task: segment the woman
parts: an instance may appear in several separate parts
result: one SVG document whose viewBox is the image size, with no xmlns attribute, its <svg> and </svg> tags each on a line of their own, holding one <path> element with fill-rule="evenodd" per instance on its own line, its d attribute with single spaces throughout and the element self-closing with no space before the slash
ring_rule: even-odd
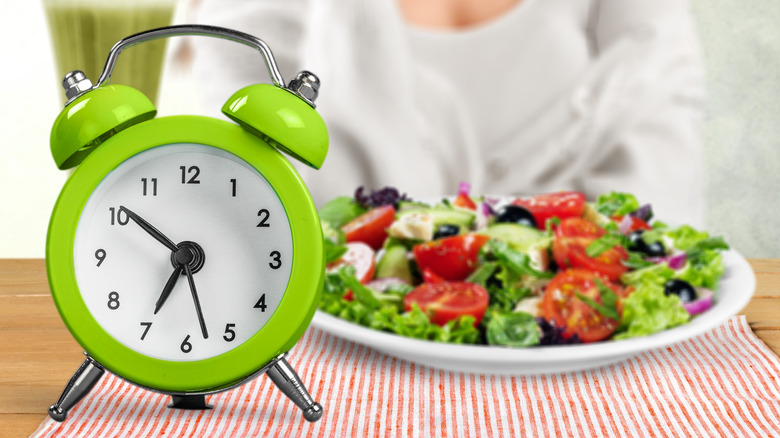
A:
<svg viewBox="0 0 780 438">
<path fill-rule="evenodd" d="M 580 189 L 590 198 L 612 190 L 633 192 L 642 202 L 652 202 L 661 218 L 701 225 L 703 210 L 701 127 L 703 91 L 700 55 L 685 1 L 675 0 L 335 0 L 304 0 L 222 1 L 206 0 L 200 10 L 200 22 L 238 29 L 262 38 L 271 46 L 286 80 L 303 68 L 315 72 L 322 82 L 317 108 L 327 124 L 331 138 L 329 155 L 321 171 L 300 169 L 317 203 L 352 192 L 361 184 L 375 189 L 389 184 L 418 197 L 454 193 L 460 181 L 472 182 L 473 193 L 517 195 Z M 239 86 L 268 81 L 261 57 L 247 48 L 210 39 L 197 45 L 195 67 L 209 108 L 218 108 Z"/>
</svg>

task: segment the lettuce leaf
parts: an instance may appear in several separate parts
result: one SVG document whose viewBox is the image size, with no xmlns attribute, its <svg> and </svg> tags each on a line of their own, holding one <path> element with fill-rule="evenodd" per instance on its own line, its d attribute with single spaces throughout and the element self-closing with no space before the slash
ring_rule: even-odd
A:
<svg viewBox="0 0 780 438">
<path fill-rule="evenodd" d="M 614 192 L 614 191 L 607 194 L 601 195 L 598 197 L 594 208 L 601 214 L 608 217 L 618 216 L 622 216 L 632 212 L 640 208 L 639 202 L 634 195 L 628 193 Z"/>
<path fill-rule="evenodd" d="M 318 210 L 319 218 L 324 222 L 335 228 L 340 228 L 348 222 L 366 212 L 366 209 L 357 204 L 352 197 L 341 196 L 335 198 L 328 202 Z"/>
<path fill-rule="evenodd" d="M 637 287 L 644 284 L 649 284 L 662 285 L 667 281 L 675 277 L 675 271 L 665 263 L 659 263 L 651 266 L 627 272 L 621 276 L 621 282 L 627 285 Z"/>
<path fill-rule="evenodd" d="M 684 225 L 677 228 L 665 231 L 664 235 L 672 240 L 675 248 L 685 251 L 692 247 L 699 242 L 708 238 L 709 234 L 704 231 L 699 231 L 688 225 Z"/>
<path fill-rule="evenodd" d="M 525 312 L 494 312 L 486 328 L 486 339 L 489 345 L 498 345 L 514 347 L 525 347 L 540 344 L 541 331 L 537 322 L 533 315 Z"/>
<path fill-rule="evenodd" d="M 642 282 L 631 295 L 624 300 L 623 312 L 618 332 L 613 338 L 617 340 L 650 335 L 657 332 L 689 322 L 690 316 L 676 295 L 665 295 L 663 286 L 649 282 Z"/>
<path fill-rule="evenodd" d="M 685 266 L 677 273 L 676 277 L 688 282 L 695 287 L 703 287 L 708 289 L 715 290 L 719 281 L 725 270 L 725 264 L 722 259 L 722 255 L 717 250 L 703 250 L 695 254 L 695 256 L 689 258 Z"/>
<path fill-rule="evenodd" d="M 475 320 L 473 316 L 463 316 L 449 322 L 442 326 L 431 323 L 427 315 L 414 303 L 412 309 L 404 313 L 399 313 L 398 309 L 393 307 L 385 307 L 374 313 L 369 326 L 373 329 L 385 331 L 412 338 L 442 342 L 461 344 L 474 344 L 479 340 L 480 334 L 478 330 L 474 325 Z"/>
<path fill-rule="evenodd" d="M 686 252 L 686 263 L 681 270 L 672 271 L 665 263 L 659 264 L 665 267 L 653 267 L 641 269 L 624 275 L 621 279 L 625 284 L 635 284 L 645 281 L 663 284 L 667 279 L 678 278 L 686 281 L 695 287 L 704 287 L 710 289 L 715 289 L 725 270 L 725 265 L 722 259 L 721 251 L 728 250 L 729 246 L 722 237 L 711 237 L 707 232 L 697 230 L 689 225 L 685 225 L 672 229 L 664 225 L 644 233 L 642 238 L 647 242 L 658 240 L 666 240 L 672 242 L 673 247 Z"/>
</svg>

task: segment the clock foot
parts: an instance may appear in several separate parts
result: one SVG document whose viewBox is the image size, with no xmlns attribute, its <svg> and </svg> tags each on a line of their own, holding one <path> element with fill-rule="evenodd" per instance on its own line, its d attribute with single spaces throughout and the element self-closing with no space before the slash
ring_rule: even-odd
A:
<svg viewBox="0 0 780 438">
<path fill-rule="evenodd" d="M 167 407 L 175 409 L 185 409 L 190 410 L 207 409 L 211 409 L 214 407 L 207 404 L 205 400 L 205 395 L 171 395 L 172 399 L 172 403 Z"/>
<path fill-rule="evenodd" d="M 304 418 L 308 421 L 313 422 L 318 420 L 322 417 L 323 411 L 322 406 L 314 401 L 309 393 L 304 386 L 296 372 L 284 358 L 281 358 L 265 372 L 276 386 L 300 408 L 303 410 Z"/>
<path fill-rule="evenodd" d="M 69 411 L 91 390 L 103 374 L 104 370 L 102 366 L 89 356 L 87 358 L 70 379 L 58 401 L 48 409 L 49 414 L 52 419 L 61 422 L 65 420 Z"/>
</svg>

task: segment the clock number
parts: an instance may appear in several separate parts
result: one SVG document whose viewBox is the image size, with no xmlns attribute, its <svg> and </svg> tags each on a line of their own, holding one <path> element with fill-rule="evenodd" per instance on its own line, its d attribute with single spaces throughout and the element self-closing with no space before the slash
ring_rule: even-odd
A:
<svg viewBox="0 0 780 438">
<path fill-rule="evenodd" d="M 96 267 L 97 266 L 98 267 L 102 264 L 106 257 L 106 251 L 103 249 L 99 249 L 95 252 L 95 256 L 98 260 Z"/>
<path fill-rule="evenodd" d="M 130 221 L 128 214 L 123 210 L 116 211 L 115 207 L 109 207 L 111 219 L 111 225 L 118 224 L 122 226 L 126 225 Z"/>
<path fill-rule="evenodd" d="M 258 227 L 270 227 L 270 224 L 268 223 L 267 222 L 270 216 L 270 211 L 266 209 L 262 209 L 258 211 L 258 216 L 260 217 L 260 221 L 257 226 Z"/>
<path fill-rule="evenodd" d="M 228 342 L 230 342 L 234 340 L 236 336 L 235 332 L 232 328 L 236 326 L 236 324 L 232 323 L 228 323 L 226 326 L 225 331 L 225 335 L 223 335 L 223 339 Z"/>
<path fill-rule="evenodd" d="M 143 341 L 148 332 L 152 324 L 152 322 L 141 322 L 140 324 L 141 326 L 145 326 L 143 333 L 140 338 Z"/>
<path fill-rule="evenodd" d="M 181 184 L 200 184 L 200 181 L 197 179 L 200 173 L 200 170 L 198 166 L 192 166 L 188 167 L 184 166 L 180 166 L 181 174 Z M 192 174 L 188 180 L 187 178 L 187 174 Z"/>
<path fill-rule="evenodd" d="M 267 307 L 265 300 L 266 302 L 266 294 L 263 294 L 257 302 L 253 307 L 254 308 L 258 308 L 262 311 L 260 312 L 265 312 L 265 311 Z"/>
<path fill-rule="evenodd" d="M 190 335 L 187 335 L 180 346 L 181 351 L 184 353 L 188 353 L 192 351 L 192 344 L 188 342 L 190 338 Z"/>
<path fill-rule="evenodd" d="M 113 291 L 108 294 L 108 298 L 107 307 L 111 310 L 117 310 L 120 306 L 119 297 L 119 293 L 115 291 Z"/>
<path fill-rule="evenodd" d="M 157 196 L 157 178 L 152 178 L 149 180 L 146 178 L 141 178 L 141 180 L 143 188 L 142 193 L 143 191 L 143 196 L 147 196 L 148 188 L 148 182 L 151 181 L 151 188 L 152 196 Z"/>
<path fill-rule="evenodd" d="M 272 258 L 272 262 L 269 263 L 269 266 L 273 269 L 278 269 L 281 267 L 282 263 L 281 259 L 281 255 L 279 251 L 272 251 L 269 256 Z"/>
<path fill-rule="evenodd" d="M 234 177 L 233 179 L 230 179 L 230 180 L 232 187 L 232 197 L 236 197 L 237 181 Z"/>
</svg>

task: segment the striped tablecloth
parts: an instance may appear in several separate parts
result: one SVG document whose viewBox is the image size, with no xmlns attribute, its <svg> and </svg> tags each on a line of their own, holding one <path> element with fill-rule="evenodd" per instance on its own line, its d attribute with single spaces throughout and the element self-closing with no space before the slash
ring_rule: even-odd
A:
<svg viewBox="0 0 780 438">
<path fill-rule="evenodd" d="M 299 410 L 263 376 L 239 388 L 209 397 L 214 410 L 190 411 L 167 409 L 168 397 L 142 390 L 106 373 L 91 394 L 72 410 L 68 420 L 61 424 L 47 418 L 33 437 L 141 437 L 348 436 L 353 437 L 398 436 L 446 437 L 467 436 L 563 436 L 763 437 L 780 435 L 780 361 L 751 331 L 744 317 L 737 316 L 704 335 L 670 347 L 641 354 L 621 363 L 589 371 L 529 377 L 508 377 L 455 373 L 415 365 L 311 327 L 288 358 L 326 412 L 319 423 L 305 423 Z"/>
</svg>

